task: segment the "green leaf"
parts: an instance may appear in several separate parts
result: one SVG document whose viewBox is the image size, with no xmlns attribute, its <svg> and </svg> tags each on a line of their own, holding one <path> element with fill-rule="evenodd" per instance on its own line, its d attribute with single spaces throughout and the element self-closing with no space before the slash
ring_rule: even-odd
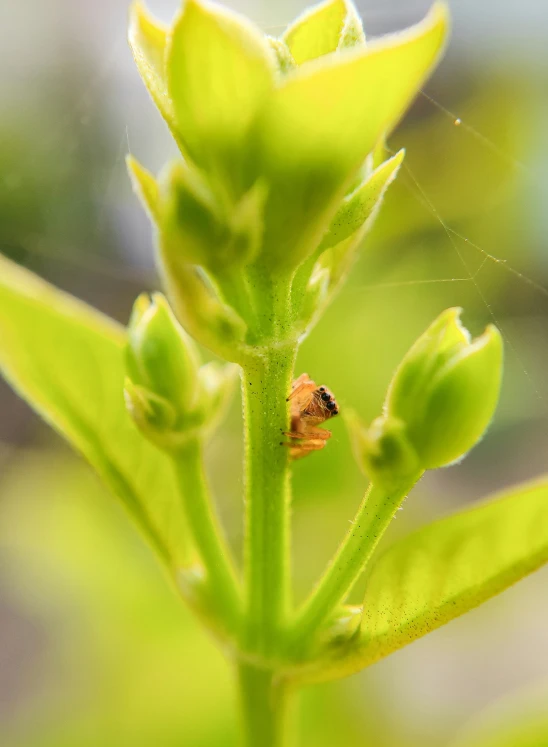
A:
<svg viewBox="0 0 548 747">
<path fill-rule="evenodd" d="M 309 327 L 337 290 L 352 265 L 366 233 L 377 214 L 389 185 L 396 177 L 405 152 L 402 150 L 382 164 L 348 195 L 343 200 L 318 249 L 298 270 L 293 285 L 295 298 L 304 295 L 299 316 L 303 329 Z"/>
<path fill-rule="evenodd" d="M 269 99 L 258 121 L 256 132 L 258 153 L 256 160 L 270 187 L 270 198 L 267 203 L 265 225 L 265 254 L 271 267 L 294 267 L 309 255 L 318 245 L 337 206 L 360 166 L 382 136 L 393 128 L 418 91 L 439 57 L 448 29 L 447 6 L 437 3 L 421 23 L 405 31 L 374 42 L 364 49 L 358 48 L 312 62 L 286 77 L 284 82 Z"/>
<path fill-rule="evenodd" d="M 347 8 L 345 0 L 328 0 L 307 10 L 285 31 L 283 38 L 289 49 L 296 63 L 299 64 L 319 57 L 337 50 L 347 15 Z"/>
<path fill-rule="evenodd" d="M 333 247 L 357 232 L 375 212 L 380 205 L 388 187 L 396 177 L 405 154 L 405 150 L 401 150 L 395 155 L 386 161 L 373 172 L 360 186 L 344 199 L 331 224 L 329 229 L 320 246 L 320 251 Z"/>
<path fill-rule="evenodd" d="M 194 0 L 187 0 L 180 15 L 174 24 L 168 44 L 167 66 L 168 86 L 173 103 L 179 130 L 192 156 L 200 165 L 222 170 L 224 176 L 238 182 L 238 173 L 242 150 L 252 122 L 274 84 L 275 58 L 266 37 L 246 19 L 216 5 Z"/>
<path fill-rule="evenodd" d="M 140 0 L 136 0 L 131 6 L 128 39 L 139 72 L 155 104 L 172 130 L 174 123 L 173 106 L 168 93 L 165 71 L 165 53 L 167 41 L 167 29 L 156 21 L 147 11 Z"/>
<path fill-rule="evenodd" d="M 362 21 L 353 3 L 347 0 L 347 14 L 344 26 L 342 30 L 338 48 L 341 50 L 346 48 L 350 48 L 356 46 L 364 46 L 366 42 Z"/>
<path fill-rule="evenodd" d="M 159 201 L 159 189 L 158 184 L 154 176 L 139 163 L 133 156 L 129 155 L 126 159 L 126 163 L 134 191 L 144 207 L 151 221 L 156 225 L 160 222 L 161 216 Z"/>
<path fill-rule="evenodd" d="M 315 680 L 331 679 L 356 672 L 475 607 L 548 562 L 548 475 L 536 481 L 515 487 L 469 509 L 426 526 L 394 544 L 373 565 L 367 579 L 362 626 L 359 637 L 348 648 L 333 649 L 330 661 L 318 662 L 316 668 L 306 679 Z"/>
<path fill-rule="evenodd" d="M 155 549 L 167 564 L 176 567 L 187 560 L 183 521 L 169 459 L 142 437 L 126 412 L 123 395 L 125 368 L 124 354 L 125 331 L 113 321 L 5 259 L 0 258 L 0 370 L 13 387 L 43 418 L 75 447 L 96 470 L 107 485 L 122 501 Z"/>
</svg>

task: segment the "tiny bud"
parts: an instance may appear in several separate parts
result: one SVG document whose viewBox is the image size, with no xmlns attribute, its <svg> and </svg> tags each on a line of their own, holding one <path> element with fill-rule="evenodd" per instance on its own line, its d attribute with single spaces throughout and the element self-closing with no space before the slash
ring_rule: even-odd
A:
<svg viewBox="0 0 548 747">
<path fill-rule="evenodd" d="M 180 326 L 162 294 L 154 294 L 151 299 L 143 293 L 136 301 L 128 329 L 128 342 L 126 354 L 128 377 L 125 384 L 125 397 L 127 408 L 132 418 L 143 434 L 161 448 L 169 450 L 176 449 L 187 437 L 211 428 L 224 412 L 233 387 L 234 367 L 211 363 L 201 367 L 196 348 L 193 342 Z"/>
<path fill-rule="evenodd" d="M 407 438 L 415 450 L 424 469 L 432 469 L 453 463 L 465 455 L 482 436 L 493 415 L 500 391 L 502 364 L 502 342 L 500 334 L 494 326 L 489 326 L 481 337 L 471 341 L 468 331 L 460 323 L 460 309 L 452 308 L 442 313 L 410 349 L 397 370 L 390 385 L 385 405 L 386 418 L 395 418 L 405 425 Z"/>
<path fill-rule="evenodd" d="M 198 391 L 198 375 L 199 361 L 195 345 L 176 320 L 165 298 L 157 292 L 152 297 L 142 294 L 135 303 L 128 330 L 127 364 L 129 376 L 134 384 L 147 388 L 156 395 L 165 399 L 180 413 L 193 409 Z"/>
<path fill-rule="evenodd" d="M 355 605 L 345 605 L 337 609 L 337 614 L 330 623 L 322 637 L 327 644 L 332 645 L 341 645 L 349 642 L 353 637 L 359 633 L 363 614 L 363 607 Z"/>
</svg>

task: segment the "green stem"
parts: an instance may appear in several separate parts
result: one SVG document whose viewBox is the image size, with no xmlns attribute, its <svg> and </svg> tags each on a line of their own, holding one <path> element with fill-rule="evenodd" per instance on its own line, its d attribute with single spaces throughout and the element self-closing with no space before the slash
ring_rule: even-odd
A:
<svg viewBox="0 0 548 747">
<path fill-rule="evenodd" d="M 287 743 L 288 709 L 288 697 L 289 693 L 286 684 L 275 680 L 273 673 L 268 670 L 261 670 L 246 664 L 240 664 L 238 673 L 239 677 L 240 697 L 243 733 L 243 747 L 286 747 Z"/>
<path fill-rule="evenodd" d="M 281 433 L 289 429 L 288 405 L 286 399 L 290 392 L 297 344 L 293 343 L 264 349 L 264 356 L 258 355 L 244 362 L 242 379 L 245 431 L 245 535 L 244 554 L 248 629 L 245 646 L 250 650 L 265 653 L 271 652 L 285 621 L 289 599 L 289 513 L 290 503 L 289 450 L 281 444 L 288 439 Z"/>
<path fill-rule="evenodd" d="M 327 621 L 339 605 L 343 603 L 366 565 L 379 541 L 405 497 L 420 477 L 421 473 L 401 481 L 388 489 L 387 486 L 370 484 L 351 526 L 324 574 L 303 607 L 295 622 L 291 636 L 291 647 L 297 654 L 302 652 L 323 623 Z"/>
<path fill-rule="evenodd" d="M 232 631 L 236 629 L 241 613 L 241 600 L 230 552 L 217 516 L 212 505 L 207 480 L 203 466 L 202 444 L 199 438 L 191 438 L 173 456 L 175 470 L 185 514 L 194 543 L 207 572 L 208 589 L 216 611 L 224 624 Z"/>
</svg>

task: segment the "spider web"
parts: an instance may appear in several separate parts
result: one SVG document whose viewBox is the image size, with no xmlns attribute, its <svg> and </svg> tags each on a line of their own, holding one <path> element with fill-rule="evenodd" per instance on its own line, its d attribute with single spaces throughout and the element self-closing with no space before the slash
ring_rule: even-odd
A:
<svg viewBox="0 0 548 747">
<path fill-rule="evenodd" d="M 548 288 L 494 252 L 485 248 L 472 236 L 463 234 L 445 219 L 430 195 L 408 163 L 404 162 L 402 172 L 407 176 L 406 185 L 419 206 L 428 211 L 443 233 L 449 249 L 454 253 L 463 271 L 455 277 L 425 278 L 408 278 L 398 281 L 381 282 L 363 285 L 348 291 L 401 289 L 419 286 L 434 286 L 460 283 L 471 285 L 490 319 L 500 329 L 509 352 L 522 370 L 525 381 L 537 400 L 545 400 L 544 395 L 532 376 L 490 300 L 489 292 L 484 286 L 481 275 L 486 265 L 492 265 L 510 275 L 533 293 L 548 298 Z M 25 247 L 28 251 L 91 273 L 123 282 L 140 283 L 148 288 L 154 280 L 153 269 L 80 250 L 52 245 L 42 238 L 29 237 Z M 98 70 L 91 78 L 58 128 L 41 144 L 41 148 L 53 148 L 67 136 L 76 116 L 84 129 L 100 108 L 105 83 L 118 65 L 126 43 L 121 34 L 106 45 L 108 50 Z M 474 140 L 507 167 L 529 179 L 535 178 L 532 169 L 525 163 L 508 152 L 485 132 L 480 131 L 460 113 L 452 111 L 427 91 L 421 91 L 422 98 L 447 121 L 447 125 Z M 131 127 L 125 121 L 113 139 L 117 140 L 116 153 L 111 166 L 99 188 L 101 199 L 96 218 L 96 239 L 100 240 L 108 232 L 111 207 L 120 175 L 125 173 L 124 158 L 131 150 L 130 143 Z M 382 9 L 373 8 L 364 13 L 367 19 L 395 26 L 395 14 Z M 474 250 L 481 262 L 474 268 L 462 249 L 462 244 Z M 287 24 L 281 24 L 274 26 L 261 26 L 269 34 L 279 34 Z M 406 8 L 405 15 L 419 17 L 421 12 L 412 15 L 411 8 Z"/>
</svg>

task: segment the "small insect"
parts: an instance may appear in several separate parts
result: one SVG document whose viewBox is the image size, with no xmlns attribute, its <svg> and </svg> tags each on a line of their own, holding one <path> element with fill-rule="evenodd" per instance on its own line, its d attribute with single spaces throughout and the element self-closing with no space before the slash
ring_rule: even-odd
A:
<svg viewBox="0 0 548 747">
<path fill-rule="evenodd" d="M 285 443 L 290 449 L 291 458 L 296 459 L 302 458 L 313 451 L 323 449 L 332 432 L 316 427 L 340 412 L 333 396 L 325 386 L 317 387 L 316 383 L 310 379 L 307 373 L 303 373 L 292 383 L 292 390 L 287 400 L 291 402 L 291 431 L 283 434 L 293 440 Z"/>
</svg>

